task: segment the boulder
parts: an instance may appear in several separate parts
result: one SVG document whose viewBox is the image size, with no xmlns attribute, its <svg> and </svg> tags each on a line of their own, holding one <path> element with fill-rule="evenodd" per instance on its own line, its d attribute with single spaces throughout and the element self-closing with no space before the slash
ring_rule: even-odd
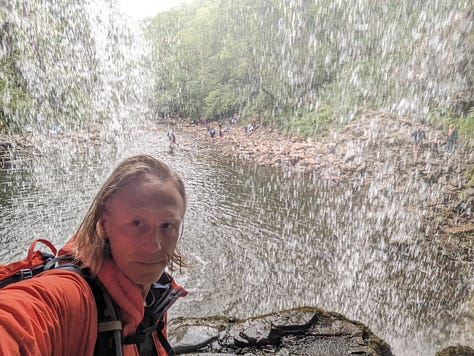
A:
<svg viewBox="0 0 474 356">
<path fill-rule="evenodd" d="M 359 322 L 349 320 L 339 313 L 332 313 L 316 307 L 302 307 L 243 320 L 238 320 L 221 317 L 203 318 L 174 319 L 169 325 L 169 340 L 178 354 L 189 353 L 232 355 L 311 355 L 315 356 L 340 355 L 349 355 L 353 354 L 371 356 L 381 355 L 386 356 L 392 356 L 391 347 L 384 341 L 372 333 L 366 326 Z"/>
<path fill-rule="evenodd" d="M 457 345 L 453 346 L 450 346 L 445 348 L 438 352 L 436 352 L 435 356 L 474 356 L 474 349 L 468 346 L 462 345 Z"/>
</svg>

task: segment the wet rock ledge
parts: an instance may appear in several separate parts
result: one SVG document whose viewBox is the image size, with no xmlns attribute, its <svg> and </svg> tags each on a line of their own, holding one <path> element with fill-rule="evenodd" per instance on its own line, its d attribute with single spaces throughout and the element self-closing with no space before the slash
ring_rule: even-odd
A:
<svg viewBox="0 0 474 356">
<path fill-rule="evenodd" d="M 306 355 L 319 356 L 342 355 L 360 355 L 373 356 L 378 355 L 389 356 L 393 355 L 390 346 L 383 340 L 375 335 L 362 323 L 346 319 L 343 315 L 314 307 L 302 307 L 294 309 L 243 320 L 228 319 L 223 317 L 205 318 L 178 318 L 171 321 L 169 325 L 169 340 L 175 349 L 177 354 L 185 354 L 189 353 L 201 355 L 219 354 L 224 355 Z"/>
</svg>

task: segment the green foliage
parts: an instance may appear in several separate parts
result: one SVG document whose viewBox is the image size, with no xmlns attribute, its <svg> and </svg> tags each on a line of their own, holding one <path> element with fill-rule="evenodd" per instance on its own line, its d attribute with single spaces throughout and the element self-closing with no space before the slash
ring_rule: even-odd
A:
<svg viewBox="0 0 474 356">
<path fill-rule="evenodd" d="M 5 6 L 0 7 L 0 42 L 2 46 L 0 57 L 0 130 L 9 131 L 22 131 L 58 124 L 65 128 L 81 128 L 82 126 L 120 116 L 116 114 L 133 105 L 144 107 L 149 101 L 147 86 L 152 85 L 136 78 L 144 71 L 145 58 L 137 49 L 132 31 L 118 14 L 111 3 L 110 12 L 92 15 L 87 4 L 81 0 L 50 0 L 46 1 L 32 0 L 30 1 L 6 1 Z M 38 123 L 38 114 L 45 120 Z"/>
<path fill-rule="evenodd" d="M 448 127 L 449 125 L 454 119 L 453 113 L 450 110 L 436 107 L 437 108 L 434 108 L 428 113 L 427 118 L 428 122 L 433 126 L 437 127 L 442 128 Z"/>
<path fill-rule="evenodd" d="M 472 25 L 474 7 L 468 2 L 433 2 L 429 0 L 410 2 L 349 2 L 344 6 L 329 0 L 315 2 L 287 0 L 196 0 L 147 19 L 145 33 L 153 54 L 150 63 L 155 73 L 153 102 L 158 112 L 185 117 L 220 117 L 239 112 L 244 120 L 250 116 L 259 117 L 261 122 L 281 127 L 290 132 L 305 135 L 320 135 L 326 132 L 336 117 L 341 121 L 350 121 L 357 113 L 370 109 L 399 110 L 404 114 L 404 104 L 412 111 L 429 109 L 432 122 L 445 128 L 450 120 L 455 122 L 462 137 L 473 143 L 472 79 L 474 61 L 470 50 L 473 44 Z M 7 24 L 0 8 L 0 38 L 5 50 L 0 61 L 0 129 L 11 129 L 20 116 L 25 124 L 36 115 L 13 115 L 26 111 L 34 112 L 45 106 L 49 115 L 76 123 L 89 116 L 104 118 L 113 110 L 134 100 L 134 85 L 125 86 L 102 102 L 100 109 L 94 108 L 94 86 L 104 79 L 99 71 L 101 60 L 95 57 L 93 35 L 80 0 L 58 3 L 62 6 L 43 6 L 44 2 L 33 0 L 22 4 L 31 18 L 30 31 L 24 39 L 32 46 L 15 43 L 26 32 L 15 24 Z M 123 25 L 114 23 L 110 17 L 111 25 L 104 33 L 111 44 L 107 55 L 119 62 L 122 56 L 120 48 L 129 47 L 133 38 L 121 39 L 120 30 Z M 22 78 L 17 50 L 36 67 L 36 86 Z M 123 81 L 136 65 L 132 62 L 108 69 Z"/>
<path fill-rule="evenodd" d="M 206 100 L 206 106 L 205 117 L 221 117 L 225 114 L 230 114 L 236 111 L 236 109 L 234 106 L 235 100 L 234 100 L 232 91 L 228 88 L 216 88 L 208 93 Z"/>
<path fill-rule="evenodd" d="M 414 2 L 352 2 L 343 7 L 330 0 L 314 3 L 305 1 L 277 0 L 200 0 L 160 14 L 151 20 L 147 29 L 147 37 L 152 45 L 156 66 L 157 98 L 163 106 L 179 108 L 182 115 L 204 115 L 219 116 L 231 111 L 254 114 L 263 120 L 303 134 L 318 134 L 326 130 L 325 111 L 321 103 L 331 106 L 331 117 L 337 117 L 344 121 L 351 120 L 356 113 L 370 109 L 421 110 L 435 105 L 452 110 L 459 104 L 450 99 L 470 92 L 473 60 L 469 50 L 473 38 L 469 31 L 472 20 L 472 7 L 466 3 L 433 4 L 426 0 Z M 433 46 L 429 38 L 438 37 L 444 47 Z M 469 125 L 462 124 L 459 131 L 467 132 Z M 304 108 L 319 108 L 314 112 Z"/>
<path fill-rule="evenodd" d="M 304 108 L 295 112 L 294 116 L 280 116 L 277 120 L 278 125 L 285 131 L 290 134 L 296 134 L 305 137 L 326 135 L 334 121 L 334 115 L 332 107 L 328 105 L 322 105 L 316 109 Z"/>
<path fill-rule="evenodd" d="M 26 88 L 26 83 L 17 67 L 13 56 L 6 56 L 0 59 L 0 132 L 13 131 L 18 129 L 14 119 L 15 114 L 26 111 L 31 105 L 32 100 L 27 93 Z"/>
<path fill-rule="evenodd" d="M 474 167 L 472 164 L 471 166 L 468 170 L 467 168 L 465 175 L 466 174 L 467 181 L 466 188 L 474 187 Z"/>
</svg>

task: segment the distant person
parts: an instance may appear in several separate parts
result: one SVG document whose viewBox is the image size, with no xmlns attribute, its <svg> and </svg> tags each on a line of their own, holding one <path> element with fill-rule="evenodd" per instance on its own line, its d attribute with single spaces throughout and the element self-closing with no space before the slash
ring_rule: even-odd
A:
<svg viewBox="0 0 474 356">
<path fill-rule="evenodd" d="M 438 155 L 439 153 L 439 145 L 438 134 L 436 134 L 434 138 L 431 142 L 430 147 L 430 151 L 435 154 Z"/>
<path fill-rule="evenodd" d="M 454 147 L 458 137 L 458 133 L 456 128 L 454 124 L 451 124 L 449 127 L 448 131 L 448 135 L 446 143 L 445 150 L 448 155 L 451 155 L 454 150 Z"/>
<path fill-rule="evenodd" d="M 219 137 L 223 138 L 222 137 L 224 136 L 224 132 L 222 128 L 222 123 L 220 122 L 218 122 L 219 133 Z"/>
<path fill-rule="evenodd" d="M 245 131 L 246 133 L 250 133 L 252 132 L 254 128 L 254 124 L 253 122 L 249 122 L 245 127 Z"/>
<path fill-rule="evenodd" d="M 411 136 L 413 139 L 413 148 L 414 156 L 416 157 L 419 147 L 424 139 L 426 139 L 426 136 L 425 131 L 420 128 L 416 128 L 412 133 Z"/>
<path fill-rule="evenodd" d="M 50 131 L 49 130 L 50 135 L 56 135 L 62 132 L 61 128 L 58 124 L 54 124 L 53 126 L 52 124 Z"/>
<path fill-rule="evenodd" d="M 216 131 L 214 128 L 215 127 L 213 127 L 208 124 L 207 123 L 206 127 L 209 133 L 211 138 L 214 138 Z"/>
<path fill-rule="evenodd" d="M 173 131 L 174 130 L 170 130 L 167 132 L 167 136 L 170 142 L 170 147 L 173 147 L 179 145 L 176 142 L 176 137 Z"/>
<path fill-rule="evenodd" d="M 240 116 L 236 114 L 234 114 L 229 121 L 230 124 L 232 125 L 236 125 L 240 120 Z"/>
</svg>

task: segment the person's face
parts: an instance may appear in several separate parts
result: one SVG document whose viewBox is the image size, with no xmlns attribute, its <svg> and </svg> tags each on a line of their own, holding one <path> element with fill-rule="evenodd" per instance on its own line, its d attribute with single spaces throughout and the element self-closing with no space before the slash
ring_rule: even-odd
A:
<svg viewBox="0 0 474 356">
<path fill-rule="evenodd" d="M 179 230 L 184 213 L 184 202 L 174 182 L 168 180 L 164 182 L 150 176 L 144 179 L 131 183 L 119 192 L 109 201 L 101 218 L 106 234 L 109 240 L 112 256 L 119 269 L 134 283 L 140 286 L 148 285 L 158 280 L 169 262 L 174 252 L 179 235 Z"/>
</svg>

